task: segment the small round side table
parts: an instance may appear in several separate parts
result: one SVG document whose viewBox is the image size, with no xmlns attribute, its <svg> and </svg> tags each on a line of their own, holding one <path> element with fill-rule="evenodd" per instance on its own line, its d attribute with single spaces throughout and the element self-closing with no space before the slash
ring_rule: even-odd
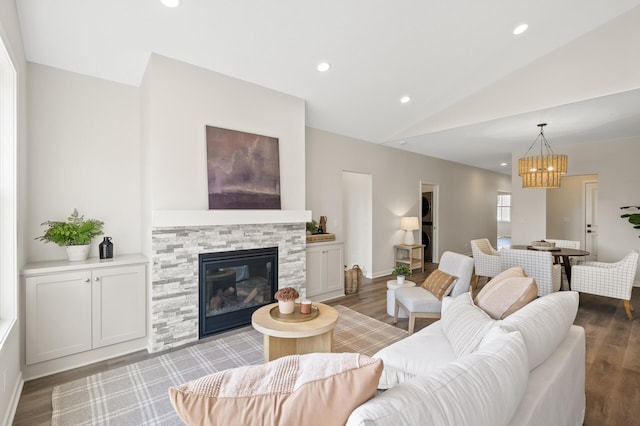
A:
<svg viewBox="0 0 640 426">
<path fill-rule="evenodd" d="M 395 292 L 398 288 L 407 287 L 412 287 L 417 286 L 415 282 L 405 280 L 403 284 L 398 284 L 396 280 L 388 280 L 387 283 L 387 314 L 393 317 L 395 309 Z M 408 318 L 408 315 L 404 311 L 400 310 L 398 316 L 400 318 Z"/>
</svg>

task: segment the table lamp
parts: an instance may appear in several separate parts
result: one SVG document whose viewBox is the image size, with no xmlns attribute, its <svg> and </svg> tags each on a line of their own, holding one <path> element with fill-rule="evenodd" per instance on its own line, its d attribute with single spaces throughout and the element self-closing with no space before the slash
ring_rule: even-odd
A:
<svg viewBox="0 0 640 426">
<path fill-rule="evenodd" d="M 404 244 L 411 245 L 415 244 L 415 240 L 414 238 L 413 231 L 419 229 L 419 222 L 418 217 L 402 217 L 400 223 L 400 228 L 406 231 L 405 237 Z"/>
</svg>

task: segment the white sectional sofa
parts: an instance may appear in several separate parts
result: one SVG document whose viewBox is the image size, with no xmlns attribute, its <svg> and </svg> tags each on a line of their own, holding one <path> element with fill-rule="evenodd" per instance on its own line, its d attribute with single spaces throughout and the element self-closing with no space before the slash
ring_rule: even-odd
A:
<svg viewBox="0 0 640 426">
<path fill-rule="evenodd" d="M 373 357 L 383 359 L 384 368 L 379 384 L 379 389 L 388 389 L 353 410 L 346 425 L 519 425 L 536 425 L 553 426 L 582 424 L 585 410 L 585 336 L 583 327 L 573 325 L 578 306 L 578 293 L 567 291 L 550 294 L 536 299 L 502 320 L 494 320 L 474 304 L 469 293 L 443 299 L 442 318 L 424 329 L 378 352 Z"/>
</svg>

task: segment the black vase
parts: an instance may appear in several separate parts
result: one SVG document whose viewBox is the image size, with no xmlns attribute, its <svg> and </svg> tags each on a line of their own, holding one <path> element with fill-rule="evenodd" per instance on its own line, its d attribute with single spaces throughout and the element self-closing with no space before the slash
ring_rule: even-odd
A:
<svg viewBox="0 0 640 426">
<path fill-rule="evenodd" d="M 99 244 L 99 258 L 102 259 L 109 259 L 113 258 L 113 244 L 111 241 L 111 237 L 104 237 L 103 241 Z"/>
</svg>

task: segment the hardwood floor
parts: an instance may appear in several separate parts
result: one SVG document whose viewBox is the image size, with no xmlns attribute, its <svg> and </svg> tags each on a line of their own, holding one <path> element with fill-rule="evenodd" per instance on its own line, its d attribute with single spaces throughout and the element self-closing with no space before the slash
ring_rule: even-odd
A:
<svg viewBox="0 0 640 426">
<path fill-rule="evenodd" d="M 640 317 L 631 322 L 626 317 L 622 301 L 583 294 L 580 297 L 580 306 L 575 323 L 584 327 L 586 331 L 586 407 L 585 425 L 625 425 L 636 424 L 640 418 L 640 336 Z M 51 417 L 51 394 L 54 386 L 97 373 L 156 356 L 143 351 L 69 371 L 30 381 L 25 383 L 13 425 L 49 425 Z M 365 279 L 358 293 L 325 302 L 330 305 L 342 305 L 384 322 L 391 324 L 393 319 L 386 312 L 386 283 L 391 277 L 383 277 L 372 280 Z M 437 265 L 426 264 L 424 273 L 414 273 L 411 280 L 419 284 Z M 633 306 L 640 307 L 640 289 L 634 288 L 632 302 Z M 425 327 L 435 320 L 417 319 L 416 331 Z M 408 325 L 406 319 L 399 319 L 397 326 L 406 330 Z M 640 316 L 640 308 L 636 314 Z"/>
</svg>

